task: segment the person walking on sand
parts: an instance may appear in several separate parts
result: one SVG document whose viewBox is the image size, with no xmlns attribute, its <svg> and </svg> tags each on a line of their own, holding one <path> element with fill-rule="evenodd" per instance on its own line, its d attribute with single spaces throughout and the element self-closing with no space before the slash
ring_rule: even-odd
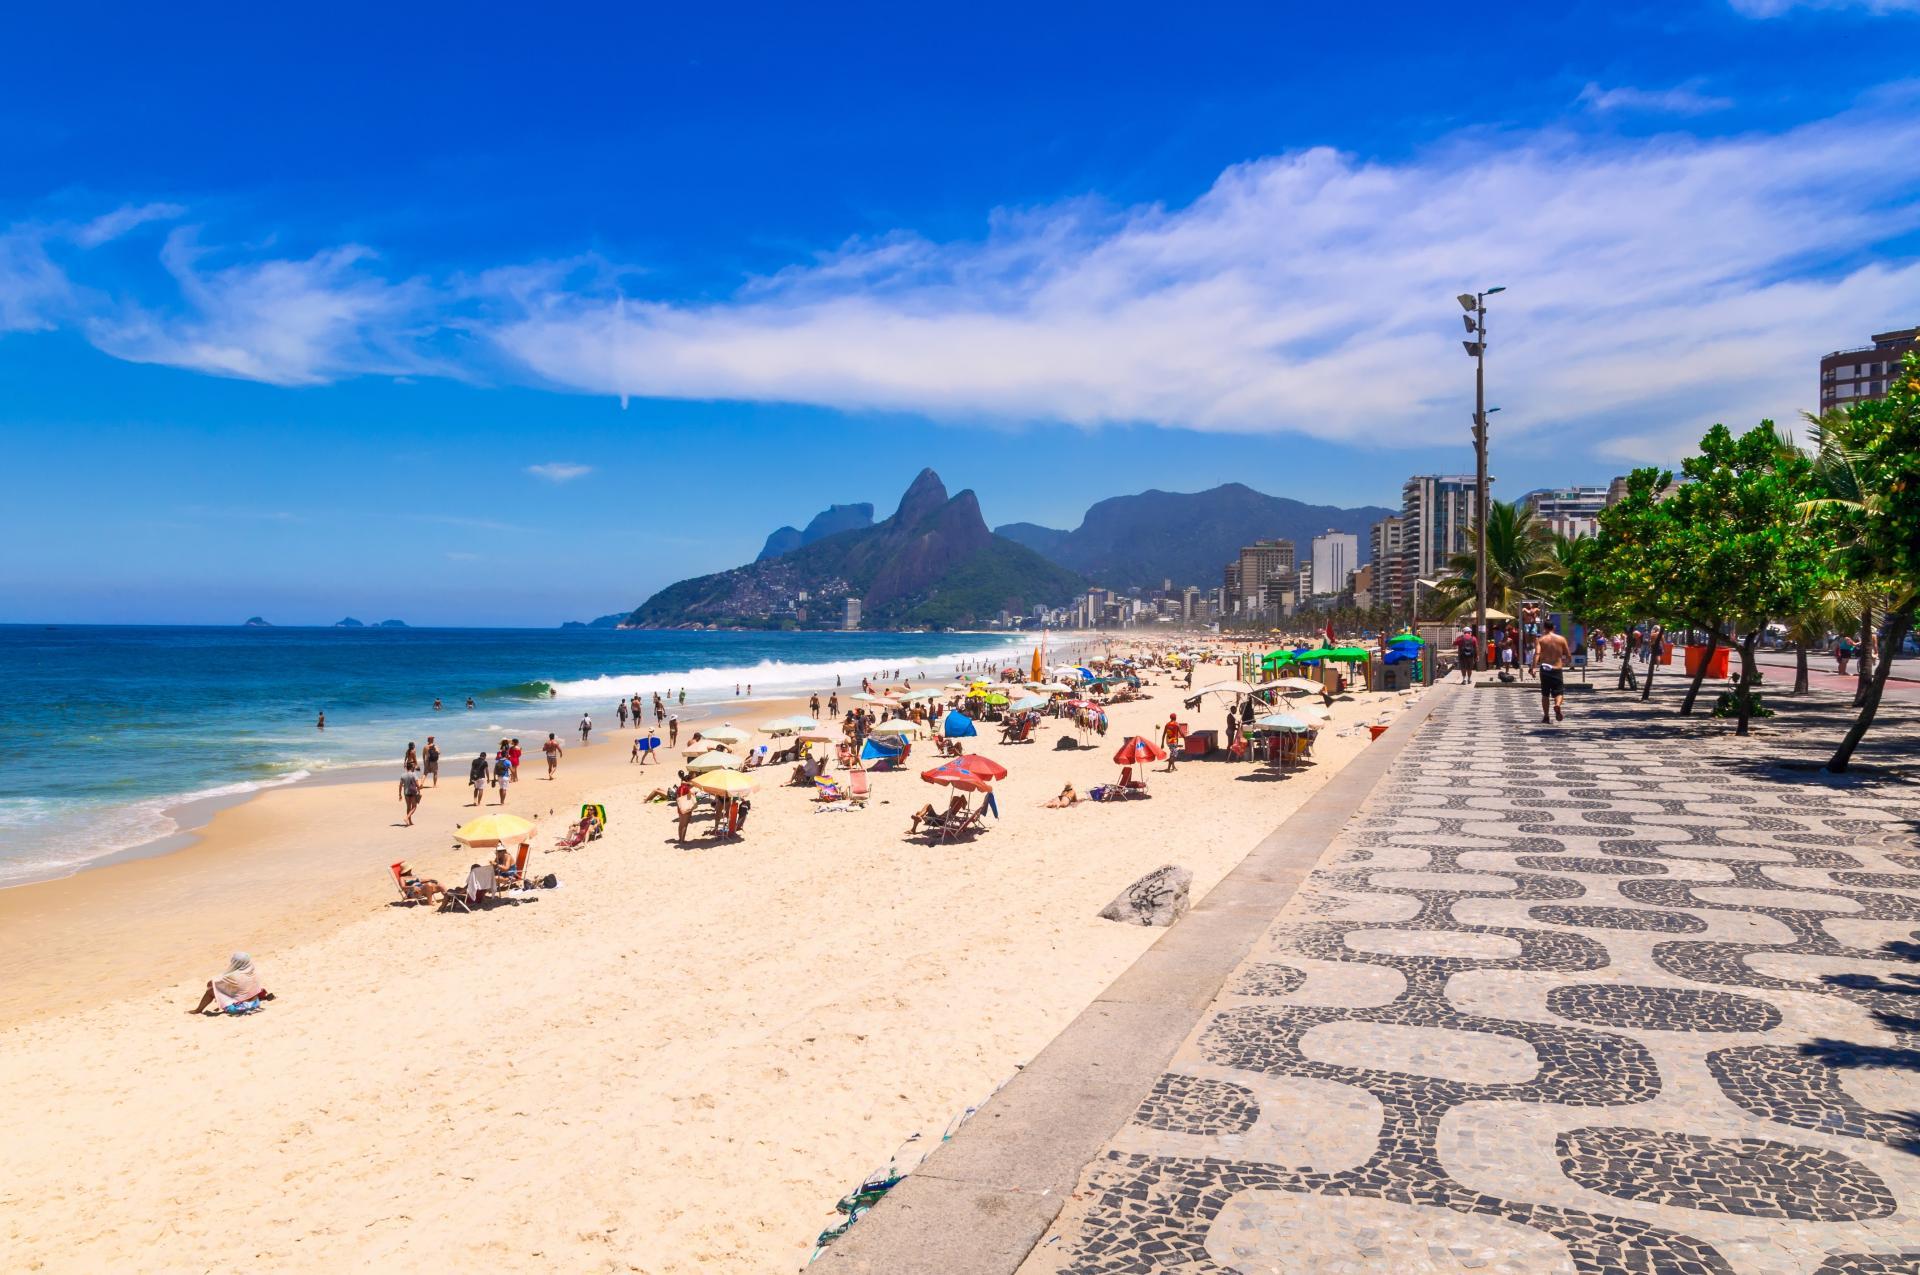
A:
<svg viewBox="0 0 1920 1275">
<path fill-rule="evenodd" d="M 1163 745 L 1167 753 L 1167 764 L 1164 770 L 1169 773 L 1174 772 L 1177 755 L 1183 745 L 1184 734 L 1174 713 L 1170 713 L 1168 720 L 1162 731 Z"/>
<path fill-rule="evenodd" d="M 1564 672 L 1571 664 L 1571 649 L 1566 639 L 1559 634 L 1554 620 L 1546 620 L 1543 625 L 1544 631 L 1536 642 L 1537 662 L 1542 701 L 1543 722 L 1564 720 Z"/>
<path fill-rule="evenodd" d="M 422 794 L 419 772 L 410 767 L 404 769 L 398 785 L 399 797 L 403 801 L 405 810 L 405 826 L 413 827 L 413 817 L 420 803 Z"/>
<path fill-rule="evenodd" d="M 627 727 L 628 711 L 627 702 L 623 699 L 617 703 L 616 710 L 617 728 L 623 730 Z"/>
<path fill-rule="evenodd" d="M 557 739 L 555 734 L 550 732 L 547 740 L 543 743 L 542 748 L 545 755 L 547 766 L 547 777 L 551 782 L 555 777 L 558 763 L 563 750 Z"/>
<path fill-rule="evenodd" d="M 488 784 L 489 764 L 483 748 L 470 765 L 469 783 L 474 795 L 473 805 L 477 807 L 482 805 Z"/>
<path fill-rule="evenodd" d="M 433 787 L 437 788 L 437 781 L 441 755 L 433 736 L 429 736 L 422 755 L 423 767 L 423 778 L 431 778 Z"/>
<path fill-rule="evenodd" d="M 588 743 L 592 725 L 590 714 L 584 713 L 578 724 L 583 746 Z"/>
<path fill-rule="evenodd" d="M 508 754 L 512 769 L 512 778 L 517 782 L 519 768 L 522 756 L 522 749 L 518 737 L 511 739 L 508 750 Z"/>
<path fill-rule="evenodd" d="M 506 752 L 503 750 L 496 755 L 493 765 L 493 781 L 498 793 L 498 805 L 504 805 L 507 798 L 508 788 L 512 779 L 512 768 L 511 761 Z"/>
</svg>

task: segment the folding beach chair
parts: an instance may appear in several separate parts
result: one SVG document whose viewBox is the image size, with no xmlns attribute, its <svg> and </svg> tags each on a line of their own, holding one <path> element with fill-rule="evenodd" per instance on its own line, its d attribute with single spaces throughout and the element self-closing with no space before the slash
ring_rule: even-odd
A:
<svg viewBox="0 0 1920 1275">
<path fill-rule="evenodd" d="M 868 801 L 870 793 L 868 772 L 864 768 L 855 766 L 848 773 L 848 796 L 854 805 L 863 805 Z"/>
<path fill-rule="evenodd" d="M 985 800 L 978 807 L 969 809 L 962 819 L 939 824 L 939 840 L 943 842 L 954 840 L 962 836 L 983 831 L 982 819 L 987 808 Z"/>
</svg>

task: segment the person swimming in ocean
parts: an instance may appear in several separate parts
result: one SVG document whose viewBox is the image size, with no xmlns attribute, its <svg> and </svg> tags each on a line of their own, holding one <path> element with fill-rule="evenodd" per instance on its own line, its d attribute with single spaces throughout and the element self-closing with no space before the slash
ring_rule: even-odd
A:
<svg viewBox="0 0 1920 1275">
<path fill-rule="evenodd" d="M 324 731 L 325 727 L 325 714 L 323 709 L 318 714 L 316 725 L 316 729 Z"/>
<path fill-rule="evenodd" d="M 466 699 L 465 706 L 468 710 L 472 710 L 476 707 L 474 699 L 470 694 Z"/>
</svg>

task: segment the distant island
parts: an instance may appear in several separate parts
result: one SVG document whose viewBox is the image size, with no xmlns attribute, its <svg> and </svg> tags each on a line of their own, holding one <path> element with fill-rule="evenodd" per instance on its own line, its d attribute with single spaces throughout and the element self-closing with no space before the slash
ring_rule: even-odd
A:
<svg viewBox="0 0 1920 1275">
<path fill-rule="evenodd" d="M 346 617 L 336 623 L 331 627 L 344 629 L 385 628 L 403 629 L 409 627 L 406 622 L 395 619 L 384 620 L 370 626 L 353 617 Z"/>
<path fill-rule="evenodd" d="M 381 620 L 375 627 L 382 628 L 405 628 L 409 627 L 406 622 L 396 619 Z"/>
<path fill-rule="evenodd" d="M 331 627 L 340 628 L 357 629 L 367 627 L 359 620 L 352 617 L 346 617 L 336 623 Z"/>
<path fill-rule="evenodd" d="M 268 627 L 273 627 L 270 623 L 260 616 L 254 616 L 248 618 L 244 623 L 243 627 L 259 628 Z"/>
</svg>

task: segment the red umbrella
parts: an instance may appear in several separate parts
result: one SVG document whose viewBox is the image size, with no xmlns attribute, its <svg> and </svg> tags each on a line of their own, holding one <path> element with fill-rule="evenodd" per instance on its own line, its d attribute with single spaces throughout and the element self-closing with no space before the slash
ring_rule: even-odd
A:
<svg viewBox="0 0 1920 1275">
<path fill-rule="evenodd" d="M 1007 777 L 1008 771 L 1004 766 L 982 755 L 968 753 L 953 759 L 949 764 L 969 771 L 982 777 L 993 780 L 999 780 Z"/>
<path fill-rule="evenodd" d="M 921 778 L 928 783 L 948 785 L 962 790 L 984 792 L 991 791 L 991 779 L 950 762 L 941 766 L 922 772 Z"/>
<path fill-rule="evenodd" d="M 1167 755 L 1165 751 L 1144 738 L 1136 736 L 1129 736 L 1114 756 L 1115 763 L 1124 765 L 1131 764 L 1138 764 L 1165 759 Z"/>
</svg>

